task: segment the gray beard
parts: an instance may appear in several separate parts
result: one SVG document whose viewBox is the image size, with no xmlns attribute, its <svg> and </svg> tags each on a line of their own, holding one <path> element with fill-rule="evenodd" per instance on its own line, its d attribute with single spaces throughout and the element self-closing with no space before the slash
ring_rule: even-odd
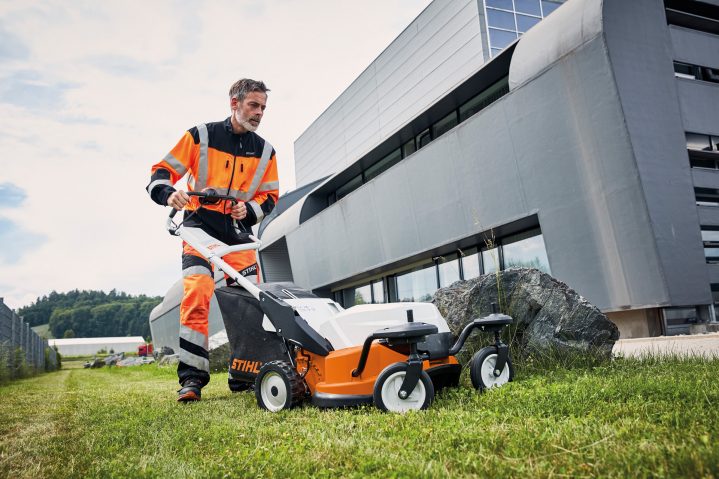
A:
<svg viewBox="0 0 719 479">
<path fill-rule="evenodd" d="M 257 130 L 258 124 L 257 126 L 253 125 L 248 121 L 250 120 L 242 119 L 238 119 L 239 124 L 248 131 L 250 132 L 254 132 Z"/>
</svg>

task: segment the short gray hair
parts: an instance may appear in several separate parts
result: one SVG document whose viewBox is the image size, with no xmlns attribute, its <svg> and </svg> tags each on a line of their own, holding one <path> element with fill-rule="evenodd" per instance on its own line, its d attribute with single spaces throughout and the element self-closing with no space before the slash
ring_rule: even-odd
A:
<svg viewBox="0 0 719 479">
<path fill-rule="evenodd" d="M 261 92 L 266 94 L 270 89 L 266 86 L 264 82 L 245 78 L 239 80 L 232 85 L 229 91 L 230 99 L 237 98 L 241 103 L 249 92 Z"/>
</svg>

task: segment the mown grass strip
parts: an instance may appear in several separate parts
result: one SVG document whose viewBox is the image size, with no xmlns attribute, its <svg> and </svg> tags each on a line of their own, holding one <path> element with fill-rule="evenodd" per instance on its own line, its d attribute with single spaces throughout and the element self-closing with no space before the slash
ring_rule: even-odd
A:
<svg viewBox="0 0 719 479">
<path fill-rule="evenodd" d="M 71 369 L 15 382 L 0 388 L 0 477 L 483 477 L 489 475 L 515 477 L 719 477 L 719 382 L 716 378 L 719 360 L 670 358 L 663 360 L 617 360 L 602 366 L 519 371 L 515 382 L 485 394 L 475 393 L 465 376 L 461 387 L 440 394 L 430 410 L 402 415 L 383 414 L 370 407 L 345 410 L 319 410 L 309 406 L 272 415 L 258 409 L 251 393 L 232 394 L 227 390 L 225 374 L 214 374 L 201 403 L 182 405 L 174 403 L 176 380 L 174 370 L 147 366 L 93 370 Z"/>
</svg>

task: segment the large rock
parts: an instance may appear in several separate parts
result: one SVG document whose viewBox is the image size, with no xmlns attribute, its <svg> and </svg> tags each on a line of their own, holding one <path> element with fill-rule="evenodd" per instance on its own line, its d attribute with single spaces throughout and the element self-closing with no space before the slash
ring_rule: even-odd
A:
<svg viewBox="0 0 719 479">
<path fill-rule="evenodd" d="M 434 296 L 433 301 L 447 321 L 453 333 L 458 334 L 465 325 L 475 318 L 492 313 L 492 303 L 499 305 L 501 312 L 513 316 L 517 342 L 521 350 L 527 352 L 551 349 L 556 350 L 590 351 L 609 357 L 615 341 L 619 339 L 619 329 L 598 309 L 562 282 L 536 269 L 517 268 L 486 275 L 470 280 L 457 282 L 448 287 L 439 289 Z M 466 345 L 465 349 L 477 348 L 477 339 Z M 487 338 L 482 342 L 487 343 Z"/>
</svg>

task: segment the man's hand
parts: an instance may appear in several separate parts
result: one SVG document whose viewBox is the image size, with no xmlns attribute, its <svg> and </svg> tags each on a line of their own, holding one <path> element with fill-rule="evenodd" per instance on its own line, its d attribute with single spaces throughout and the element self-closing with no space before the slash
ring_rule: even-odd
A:
<svg viewBox="0 0 719 479">
<path fill-rule="evenodd" d="M 245 203 L 240 201 L 233 206 L 230 213 L 232 218 L 236 220 L 240 220 L 244 219 L 247 215 L 247 209 Z"/>
<path fill-rule="evenodd" d="M 178 211 L 183 209 L 186 204 L 190 201 L 190 198 L 185 191 L 179 190 L 172 193 L 169 197 L 167 201 L 167 205 L 172 207 Z"/>
</svg>

